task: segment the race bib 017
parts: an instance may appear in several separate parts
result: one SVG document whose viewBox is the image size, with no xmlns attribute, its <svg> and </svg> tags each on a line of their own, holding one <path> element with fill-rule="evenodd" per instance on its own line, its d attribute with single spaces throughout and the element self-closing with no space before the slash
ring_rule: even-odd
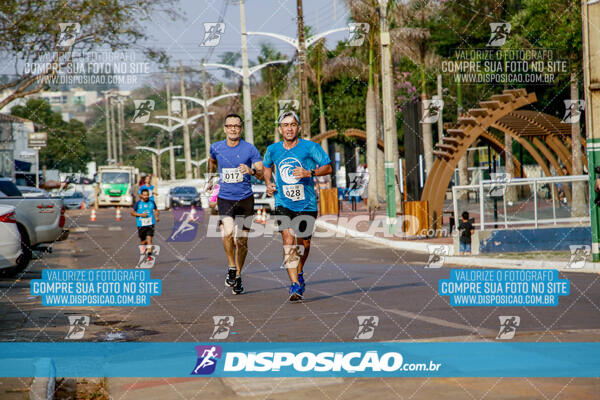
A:
<svg viewBox="0 0 600 400">
<path fill-rule="evenodd" d="M 243 174 L 236 168 L 223 168 L 221 172 L 221 179 L 226 183 L 238 183 L 243 181 Z"/>
<path fill-rule="evenodd" d="M 293 201 L 298 201 L 303 200 L 305 199 L 304 186 L 305 185 L 300 184 L 296 184 L 294 185 L 283 185 L 283 193 L 285 197 Z"/>
<path fill-rule="evenodd" d="M 140 218 L 141 226 L 151 226 L 152 224 L 152 217 L 149 217 L 145 218 Z"/>
</svg>

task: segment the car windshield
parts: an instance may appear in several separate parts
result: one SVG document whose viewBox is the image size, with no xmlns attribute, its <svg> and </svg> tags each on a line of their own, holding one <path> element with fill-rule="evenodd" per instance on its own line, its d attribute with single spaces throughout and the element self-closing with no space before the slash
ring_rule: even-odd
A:
<svg viewBox="0 0 600 400">
<path fill-rule="evenodd" d="M 196 195 L 197 193 L 196 189 L 193 187 L 178 187 L 173 189 L 173 194 L 179 194 L 177 195 L 185 194 L 189 194 Z"/>
<path fill-rule="evenodd" d="M 119 184 L 128 183 L 129 181 L 129 174 L 125 172 L 105 172 L 101 174 L 101 181 L 102 183 L 113 184 Z"/>
<path fill-rule="evenodd" d="M 66 195 L 65 197 L 70 198 L 83 198 L 83 194 L 80 192 L 77 192 Z"/>
</svg>

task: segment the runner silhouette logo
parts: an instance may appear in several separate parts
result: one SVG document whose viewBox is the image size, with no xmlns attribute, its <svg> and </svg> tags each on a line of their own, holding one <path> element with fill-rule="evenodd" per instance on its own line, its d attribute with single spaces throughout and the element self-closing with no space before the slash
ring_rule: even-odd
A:
<svg viewBox="0 0 600 400">
<path fill-rule="evenodd" d="M 215 370 L 217 365 L 218 359 L 221 359 L 222 355 L 222 350 L 221 346 L 208 346 L 205 345 L 201 346 L 195 346 L 198 357 L 195 368 L 190 375 L 208 375 L 212 374 Z"/>
</svg>

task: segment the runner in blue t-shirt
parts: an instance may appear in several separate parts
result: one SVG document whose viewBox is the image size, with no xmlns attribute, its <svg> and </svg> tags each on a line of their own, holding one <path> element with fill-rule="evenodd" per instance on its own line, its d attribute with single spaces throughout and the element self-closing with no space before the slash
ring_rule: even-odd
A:
<svg viewBox="0 0 600 400">
<path fill-rule="evenodd" d="M 267 196 L 275 195 L 275 213 L 279 229 L 282 234 L 284 250 L 284 260 L 291 283 L 289 291 L 291 301 L 301 300 L 305 289 L 305 284 L 303 276 L 303 268 L 309 253 L 311 239 L 317 214 L 317 203 L 314 187 L 314 177 L 331 174 L 332 170 L 330 158 L 320 145 L 314 142 L 299 138 L 300 122 L 295 112 L 287 112 L 280 116 L 278 129 L 284 140 L 273 144 L 268 147 L 263 160 L 265 182 L 267 186 Z M 276 185 L 271 182 L 274 168 L 276 172 Z"/>
<path fill-rule="evenodd" d="M 254 198 L 250 178 L 251 174 L 262 180 L 262 162 L 260 154 L 255 146 L 241 139 L 242 119 L 238 114 L 230 114 L 225 117 L 224 128 L 227 139 L 211 145 L 208 169 L 209 173 L 215 172 L 217 165 L 220 176 L 217 204 L 223 243 L 228 262 L 228 271 L 225 284 L 232 287 L 233 293 L 240 294 L 244 291 L 241 278 L 241 273 L 248 249 L 248 233 L 250 229 L 254 212 Z M 243 218 L 243 228 L 238 230 L 238 235 L 234 238 L 234 219 Z"/>
<path fill-rule="evenodd" d="M 142 245 L 146 246 L 146 250 L 148 257 L 148 261 L 151 261 L 152 257 L 152 240 L 154 233 L 155 224 L 159 221 L 159 211 L 154 201 L 150 199 L 150 195 L 148 189 L 142 189 L 140 196 L 142 198 L 133 205 L 133 209 L 131 215 L 136 217 L 136 223 L 140 240 Z"/>
</svg>

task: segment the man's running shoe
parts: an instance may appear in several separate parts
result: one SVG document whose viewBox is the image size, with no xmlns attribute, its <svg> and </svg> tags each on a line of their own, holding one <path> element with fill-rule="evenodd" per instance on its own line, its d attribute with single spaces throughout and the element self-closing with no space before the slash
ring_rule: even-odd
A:
<svg viewBox="0 0 600 400">
<path fill-rule="evenodd" d="M 227 276 L 225 280 L 225 285 L 228 286 L 232 287 L 235 285 L 236 281 L 236 269 L 233 269 L 229 268 Z"/>
<path fill-rule="evenodd" d="M 305 282 L 303 277 L 303 273 L 299 273 L 298 275 L 298 279 L 300 288 L 300 290 L 299 292 L 302 296 L 305 290 Z"/>
<path fill-rule="evenodd" d="M 292 283 L 290 286 L 289 290 L 290 296 L 289 300 L 292 301 L 297 301 L 302 300 L 303 296 L 300 292 L 300 285 L 297 283 Z"/>
<path fill-rule="evenodd" d="M 244 287 L 242 286 L 242 282 L 241 277 L 237 277 L 236 279 L 235 277 L 235 283 L 233 287 L 232 288 L 232 292 L 237 295 L 245 293 L 244 292 Z"/>
</svg>

